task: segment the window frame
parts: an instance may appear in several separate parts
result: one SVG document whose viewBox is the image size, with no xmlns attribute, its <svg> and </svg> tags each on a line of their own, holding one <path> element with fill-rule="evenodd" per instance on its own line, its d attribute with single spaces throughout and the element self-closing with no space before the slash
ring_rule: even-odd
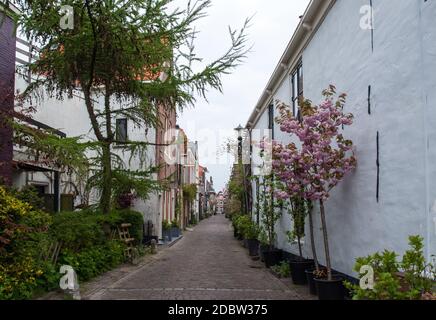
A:
<svg viewBox="0 0 436 320">
<path fill-rule="evenodd" d="M 119 118 L 117 119 L 116 120 L 116 129 L 115 131 L 117 143 L 123 143 L 128 142 L 128 119 L 126 118 Z M 122 126 L 125 131 L 125 135 L 124 139 L 121 139 L 121 136 L 120 129 Z M 124 123 L 123 127 L 122 125 L 121 127 L 121 123 Z"/>
<path fill-rule="evenodd" d="M 298 103 L 300 98 L 303 97 L 304 89 L 304 81 L 303 64 L 301 58 L 290 74 L 291 78 L 292 94 L 291 101 L 292 99 L 292 109 L 294 117 L 295 117 L 301 121 L 301 115 L 299 105 Z"/>
</svg>

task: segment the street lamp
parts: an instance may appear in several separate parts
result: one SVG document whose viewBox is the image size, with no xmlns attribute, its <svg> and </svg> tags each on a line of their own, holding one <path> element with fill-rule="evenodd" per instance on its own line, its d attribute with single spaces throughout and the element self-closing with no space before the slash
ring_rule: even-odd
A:
<svg viewBox="0 0 436 320">
<path fill-rule="evenodd" d="M 247 187 L 246 184 L 245 167 L 242 162 L 242 148 L 243 148 L 242 144 L 243 140 L 242 133 L 244 129 L 240 124 L 235 130 L 238 134 L 238 165 L 241 165 L 241 171 L 243 182 L 244 191 L 243 198 L 241 202 L 241 210 L 243 213 L 247 213 L 248 207 Z"/>
<path fill-rule="evenodd" d="M 242 136 L 242 132 L 244 129 L 240 124 L 238 127 L 234 129 L 238 134 L 238 162 L 241 163 L 242 163 L 242 140 L 243 140 Z"/>
</svg>

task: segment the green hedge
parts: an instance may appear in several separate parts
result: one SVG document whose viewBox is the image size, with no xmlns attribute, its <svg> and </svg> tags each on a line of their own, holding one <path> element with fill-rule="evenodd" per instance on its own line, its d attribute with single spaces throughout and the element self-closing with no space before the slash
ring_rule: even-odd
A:
<svg viewBox="0 0 436 320">
<path fill-rule="evenodd" d="M 142 214 L 130 210 L 114 211 L 109 215 L 103 215 L 94 211 L 66 212 L 50 215 L 39 210 L 18 199 L 16 195 L 0 186 L 0 236 L 9 235 L 8 241 L 0 242 L 0 300 L 7 299 L 30 299 L 38 293 L 44 292 L 59 288 L 60 275 L 59 269 L 62 264 L 72 265 L 81 281 L 86 281 L 117 266 L 124 261 L 124 244 L 117 240 L 110 240 L 111 231 L 122 223 L 131 223 L 130 234 L 136 239 L 138 244 L 142 240 L 143 220 Z M 56 266 L 42 258 L 50 252 L 50 247 L 56 242 L 62 242 L 61 250 Z"/>
<path fill-rule="evenodd" d="M 87 248 L 77 253 L 67 250 L 63 250 L 61 255 L 59 258 L 59 263 L 72 266 L 76 272 L 80 281 L 86 281 L 103 273 L 112 269 L 122 263 L 124 259 L 124 245 L 118 241 L 111 240 L 105 244 Z"/>
</svg>

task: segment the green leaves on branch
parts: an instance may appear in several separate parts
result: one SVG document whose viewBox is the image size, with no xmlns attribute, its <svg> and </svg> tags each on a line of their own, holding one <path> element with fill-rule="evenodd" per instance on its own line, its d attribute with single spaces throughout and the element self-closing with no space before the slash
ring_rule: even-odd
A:
<svg viewBox="0 0 436 320">
<path fill-rule="evenodd" d="M 423 250 L 423 243 L 424 239 L 420 236 L 409 236 L 409 243 L 410 249 L 406 251 L 401 260 L 397 260 L 398 254 L 394 252 L 386 250 L 369 256 L 356 259 L 354 270 L 362 277 L 367 274 L 361 274 L 362 266 L 370 266 L 374 271 L 374 289 L 363 289 L 358 285 L 354 285 L 350 283 L 346 283 L 347 288 L 351 290 L 353 294 L 353 299 L 358 300 L 419 300 L 426 295 L 434 295 L 436 280 L 436 267 L 434 263 L 426 262 Z"/>
<path fill-rule="evenodd" d="M 187 201 L 191 202 L 195 200 L 196 199 L 197 191 L 197 185 L 195 184 L 187 184 L 189 185 L 185 185 L 182 187 L 183 191 L 183 196 Z"/>
</svg>

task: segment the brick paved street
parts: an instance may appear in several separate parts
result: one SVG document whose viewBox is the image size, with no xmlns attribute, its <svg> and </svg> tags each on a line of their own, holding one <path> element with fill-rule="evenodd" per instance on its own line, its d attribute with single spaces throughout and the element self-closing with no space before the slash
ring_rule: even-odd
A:
<svg viewBox="0 0 436 320">
<path fill-rule="evenodd" d="M 184 238 L 173 246 L 161 252 L 157 258 L 118 281 L 94 293 L 86 298 L 93 299 L 183 299 L 189 300 L 206 299 L 216 300 L 227 299 L 231 300 L 256 299 L 285 299 L 289 300 L 306 299 L 306 288 L 293 288 L 275 277 L 258 261 L 253 261 L 238 241 L 233 238 L 229 221 L 222 216 L 215 216 L 200 223 L 193 232 L 185 232 Z"/>
</svg>

